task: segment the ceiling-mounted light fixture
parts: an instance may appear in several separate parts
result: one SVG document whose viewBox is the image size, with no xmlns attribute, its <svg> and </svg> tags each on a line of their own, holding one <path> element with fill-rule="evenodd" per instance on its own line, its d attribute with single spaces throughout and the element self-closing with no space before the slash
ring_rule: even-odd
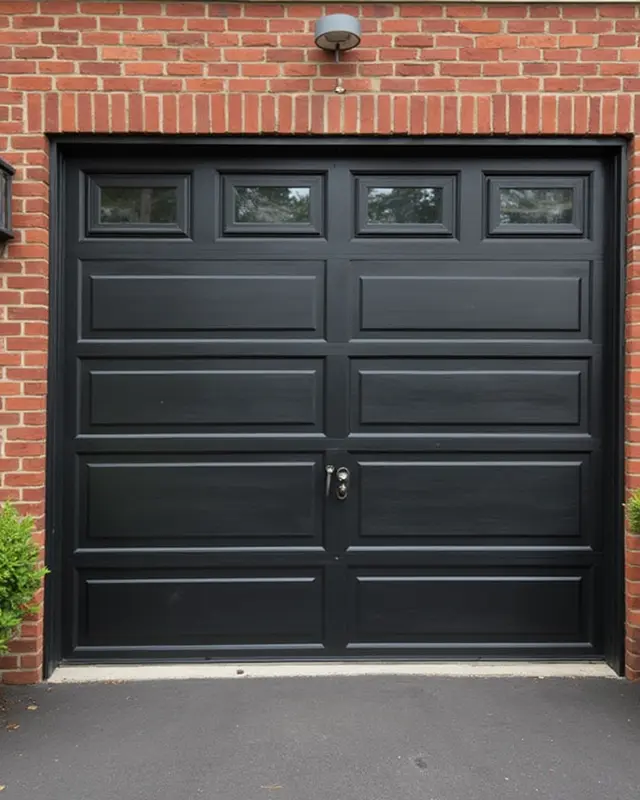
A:
<svg viewBox="0 0 640 800">
<path fill-rule="evenodd" d="M 316 22 L 315 35 L 315 44 L 320 48 L 327 51 L 334 52 L 336 63 L 339 63 L 339 52 L 350 50 L 358 46 L 361 40 L 361 26 L 359 20 L 351 15 L 343 14 L 331 14 L 321 18 Z M 335 91 L 342 94 L 344 91 L 339 78 Z"/>
</svg>

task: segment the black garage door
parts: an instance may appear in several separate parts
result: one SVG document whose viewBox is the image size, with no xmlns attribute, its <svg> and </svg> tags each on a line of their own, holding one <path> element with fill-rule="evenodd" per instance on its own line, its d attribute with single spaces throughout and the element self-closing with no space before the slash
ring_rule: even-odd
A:
<svg viewBox="0 0 640 800">
<path fill-rule="evenodd" d="M 462 147 L 447 157 L 416 148 L 298 148 L 290 146 L 130 151 L 99 159 L 79 156 L 66 163 L 64 317 L 64 440 L 60 460 L 64 473 L 64 656 L 87 659 L 288 657 L 589 656 L 603 648 L 602 504 L 603 352 L 607 291 L 604 280 L 606 174 L 598 159 L 535 157 L 508 148 L 497 157 Z"/>
</svg>

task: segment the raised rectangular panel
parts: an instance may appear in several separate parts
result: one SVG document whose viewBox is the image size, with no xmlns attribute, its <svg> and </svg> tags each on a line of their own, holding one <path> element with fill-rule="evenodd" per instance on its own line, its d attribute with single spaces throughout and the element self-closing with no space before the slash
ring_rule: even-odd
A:
<svg viewBox="0 0 640 800">
<path fill-rule="evenodd" d="M 321 485 L 320 460 L 309 456 L 253 455 L 230 456 L 175 458 L 161 456 L 149 461 L 93 456 L 81 464 L 80 508 L 85 507 L 86 546 L 165 546 L 183 547 L 193 543 L 208 547 L 257 545 L 261 546 L 322 545 L 322 515 L 317 507 L 317 491 Z"/>
<path fill-rule="evenodd" d="M 118 575 L 79 573 L 78 582 L 85 600 L 78 638 L 79 646 L 107 647 L 112 646 L 235 646 L 250 645 L 267 647 L 271 644 L 322 642 L 323 635 L 322 602 L 324 596 L 320 571 L 307 570 L 300 574 L 279 570 L 229 570 L 217 569 L 204 576 L 178 570 L 164 576 L 149 577 L 132 569 Z"/>
<path fill-rule="evenodd" d="M 598 335 L 590 295 L 600 287 L 602 264 L 586 260 L 562 260 L 530 261 L 514 258 L 490 261 L 415 259 L 407 260 L 394 257 L 384 260 L 351 260 L 349 267 L 352 318 L 351 337 L 357 339 L 473 339 L 486 338 L 508 340 L 554 339 L 589 340 Z"/>
<path fill-rule="evenodd" d="M 559 278 L 455 277 L 394 276 L 361 276 L 361 331 L 457 331 L 568 332 L 580 331 L 581 318 L 581 279 L 576 277 Z"/>
<path fill-rule="evenodd" d="M 266 337 L 299 338 L 322 337 L 324 333 L 324 261 L 267 262 L 211 260 L 207 262 L 83 262 L 82 269 L 84 299 L 81 335 L 85 338 L 124 336 L 131 338 L 177 338 L 186 334 L 221 338 Z"/>
<path fill-rule="evenodd" d="M 406 537 L 415 545 L 422 539 L 455 546 L 464 543 L 479 544 L 488 543 L 533 545 L 536 541 L 577 544 L 586 539 L 589 520 L 583 519 L 582 510 L 588 499 L 583 495 L 589 488 L 582 471 L 589 469 L 582 457 L 532 461 L 530 457 L 514 455 L 499 460 L 467 458 L 440 460 L 361 460 L 359 466 L 360 506 L 359 538 L 374 539 L 376 545 L 398 546 Z"/>
<path fill-rule="evenodd" d="M 584 423 L 585 392 L 587 381 L 587 363 L 579 361 L 539 360 L 478 360 L 461 358 L 457 359 L 428 360 L 424 359 L 368 362 L 356 359 L 352 363 L 353 379 L 359 395 L 359 417 L 353 420 L 353 430 L 386 427 L 393 430 L 402 427 L 456 426 L 532 428 L 577 427 Z"/>
<path fill-rule="evenodd" d="M 309 432 L 321 432 L 323 411 L 322 359 L 233 359 L 138 361 L 132 359 L 111 364 L 84 363 L 85 377 L 89 385 L 85 427 L 90 431 L 107 427 L 125 429 L 136 427 L 141 433 L 158 429 L 176 432 L 200 428 L 248 430 L 254 433 L 275 430 L 300 429 Z"/>
<path fill-rule="evenodd" d="M 531 569 L 505 567 L 500 574 L 474 574 L 470 571 L 444 570 L 421 575 L 409 570 L 387 570 L 382 574 L 367 574 L 363 571 L 352 575 L 355 607 L 351 643 L 399 643 L 432 645 L 439 643 L 510 643 L 515 645 L 529 643 L 585 643 L 588 639 L 586 624 L 589 604 L 593 601 L 590 570 L 553 568 L 547 573 L 541 568 Z"/>
</svg>

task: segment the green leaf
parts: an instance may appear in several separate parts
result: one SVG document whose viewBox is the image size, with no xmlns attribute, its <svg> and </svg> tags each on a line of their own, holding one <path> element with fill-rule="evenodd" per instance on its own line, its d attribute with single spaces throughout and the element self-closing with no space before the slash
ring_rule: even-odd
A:
<svg viewBox="0 0 640 800">
<path fill-rule="evenodd" d="M 40 564 L 40 549 L 32 539 L 33 521 L 30 517 L 21 517 L 11 503 L 6 502 L 0 511 L 0 653 L 6 652 L 8 644 L 22 621 L 25 615 L 34 611 L 33 598 L 48 570 Z"/>
<path fill-rule="evenodd" d="M 630 497 L 626 503 L 627 518 L 630 531 L 634 534 L 640 534 L 640 490 L 636 490 Z"/>
</svg>

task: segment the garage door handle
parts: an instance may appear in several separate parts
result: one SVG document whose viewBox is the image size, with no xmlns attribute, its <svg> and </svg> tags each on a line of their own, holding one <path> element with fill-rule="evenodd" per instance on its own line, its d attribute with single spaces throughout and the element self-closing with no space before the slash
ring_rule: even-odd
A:
<svg viewBox="0 0 640 800">
<path fill-rule="evenodd" d="M 326 473 L 325 492 L 325 496 L 328 497 L 330 493 L 331 489 L 332 476 L 335 472 L 335 466 L 331 465 L 327 465 L 325 468 Z"/>
</svg>

